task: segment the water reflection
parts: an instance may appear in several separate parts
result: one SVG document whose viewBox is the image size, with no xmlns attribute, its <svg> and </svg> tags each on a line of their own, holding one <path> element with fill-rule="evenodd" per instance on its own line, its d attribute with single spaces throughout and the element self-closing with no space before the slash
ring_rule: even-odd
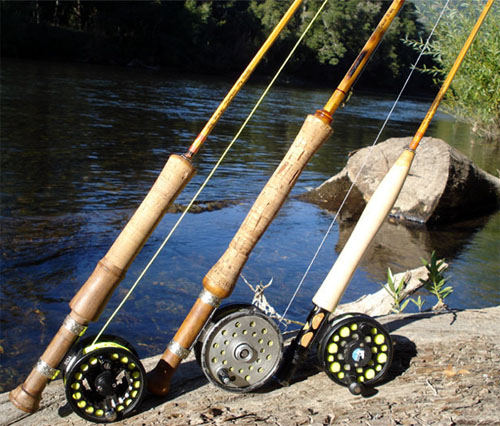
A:
<svg viewBox="0 0 500 426">
<path fill-rule="evenodd" d="M 3 61 L 1 77 L 2 94 L 1 159 L 1 244 L 2 248 L 1 299 L 1 388 L 10 389 L 26 375 L 69 311 L 68 303 L 112 243 L 154 181 L 171 152 L 184 152 L 231 85 L 230 81 L 106 67 L 35 62 Z M 287 150 L 306 116 L 325 103 L 330 91 L 277 87 L 272 91 L 202 195 L 201 200 L 238 200 L 238 204 L 216 211 L 188 216 L 109 330 L 135 342 L 141 356 L 161 352 L 188 311 L 204 275 L 224 251 L 258 193 Z M 473 307 L 499 304 L 499 214 L 480 221 L 431 232 L 388 225 L 356 274 L 344 297 L 350 301 L 365 293 L 378 290 L 388 265 L 396 271 L 416 265 L 434 249 L 448 260 L 455 290 L 449 301 L 454 307 Z M 293 199 L 287 202 L 254 251 L 243 271 L 252 284 L 275 278 L 266 295 L 279 312 L 283 310 L 333 217 L 309 204 Z M 333 136 L 314 158 L 291 193 L 296 195 L 342 170 L 349 152 L 372 143 L 391 105 L 392 97 L 355 95 L 335 116 Z M 186 204 L 203 181 L 264 88 L 261 83 L 249 84 L 234 101 L 196 160 L 198 173 L 177 200 Z M 470 142 L 469 128 L 439 113 L 427 134 L 444 138 L 493 175 L 498 163 L 498 147 Z M 289 313 L 291 317 L 301 321 L 310 309 L 310 300 L 336 258 L 346 231 L 335 226 Z M 103 314 L 101 323 L 90 326 L 89 334 L 99 329 L 178 218 L 178 214 L 168 214 L 146 244 Z M 430 102 L 404 99 L 381 138 L 412 135 Z M 249 289 L 240 281 L 231 299 L 248 301 L 252 296 Z"/>
</svg>

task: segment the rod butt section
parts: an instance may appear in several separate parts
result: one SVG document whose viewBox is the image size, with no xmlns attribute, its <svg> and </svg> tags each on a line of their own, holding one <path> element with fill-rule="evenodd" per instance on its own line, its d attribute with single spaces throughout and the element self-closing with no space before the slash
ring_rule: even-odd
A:
<svg viewBox="0 0 500 426">
<path fill-rule="evenodd" d="M 14 406 L 19 409 L 27 413 L 32 413 L 36 412 L 39 408 L 41 397 L 41 393 L 34 395 L 28 392 L 24 389 L 23 385 L 19 385 L 13 390 L 9 394 L 9 399 Z"/>
<path fill-rule="evenodd" d="M 147 386 L 150 393 L 157 396 L 166 396 L 170 389 L 171 380 L 177 368 L 170 365 L 164 360 L 161 358 L 155 368 L 148 373 L 147 378 Z"/>
</svg>

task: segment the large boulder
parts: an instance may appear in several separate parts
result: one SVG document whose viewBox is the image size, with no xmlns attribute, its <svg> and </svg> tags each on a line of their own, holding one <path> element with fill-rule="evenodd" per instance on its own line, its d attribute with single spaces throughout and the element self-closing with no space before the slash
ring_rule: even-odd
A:
<svg viewBox="0 0 500 426">
<path fill-rule="evenodd" d="M 478 168 L 465 156 L 442 140 L 434 138 L 423 138 L 419 146 L 408 177 L 391 212 L 391 216 L 404 220 L 423 223 L 450 222 L 480 216 L 495 210 L 500 206 L 500 180 Z M 406 138 L 392 138 L 375 146 L 358 150 L 351 155 L 344 169 L 318 187 L 300 196 L 300 198 L 317 204 L 330 211 L 337 211 L 352 183 L 355 184 L 341 212 L 341 220 L 357 219 L 382 179 L 404 149 L 410 143 L 411 137 Z"/>
</svg>

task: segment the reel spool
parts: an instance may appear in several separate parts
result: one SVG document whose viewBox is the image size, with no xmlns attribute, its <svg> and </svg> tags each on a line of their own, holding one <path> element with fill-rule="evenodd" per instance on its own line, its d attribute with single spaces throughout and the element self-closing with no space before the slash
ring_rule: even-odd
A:
<svg viewBox="0 0 500 426">
<path fill-rule="evenodd" d="M 117 336 L 105 335 L 96 344 L 92 345 L 95 336 L 88 337 L 79 342 L 70 352 L 63 362 L 63 377 L 68 404 L 76 414 L 85 419 L 94 422 L 113 422 L 128 415 L 139 405 L 145 393 L 146 373 L 133 347 L 125 340 Z"/>
<path fill-rule="evenodd" d="M 390 366 L 393 355 L 393 348 L 390 336 L 381 324 L 367 315 L 356 313 L 340 315 L 326 325 L 320 342 L 318 355 L 321 363 L 329 377 L 335 382 L 343 386 L 347 386 L 353 394 L 358 395 L 362 393 L 364 388 L 373 385 L 384 377 Z"/>
<path fill-rule="evenodd" d="M 267 383 L 279 367 L 283 351 L 283 342 L 281 334 L 276 324 L 259 309 L 251 304 L 232 304 L 218 309 L 204 330 L 195 348 L 195 355 L 206 377 L 217 386 L 231 392 L 249 392 L 258 388 Z"/>
</svg>

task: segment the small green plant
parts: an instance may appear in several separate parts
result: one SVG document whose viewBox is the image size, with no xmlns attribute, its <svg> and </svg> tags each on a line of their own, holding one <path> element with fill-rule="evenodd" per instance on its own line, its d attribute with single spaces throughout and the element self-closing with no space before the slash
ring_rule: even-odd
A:
<svg viewBox="0 0 500 426">
<path fill-rule="evenodd" d="M 421 298 L 420 294 L 416 300 L 412 298 L 409 300 L 413 303 L 418 307 L 420 313 L 422 310 L 423 305 L 425 302 L 425 300 Z"/>
<path fill-rule="evenodd" d="M 447 307 L 443 300 L 453 292 L 452 286 L 445 286 L 448 279 L 443 274 L 448 267 L 443 260 L 437 260 L 435 251 L 433 251 L 429 262 L 422 258 L 422 263 L 426 268 L 428 272 L 428 276 L 427 279 L 420 279 L 426 289 L 432 294 L 436 296 L 438 300 L 437 304 L 433 308 L 433 310 L 437 310 L 447 308 Z"/>
<path fill-rule="evenodd" d="M 397 314 L 402 313 L 406 307 L 410 300 L 409 299 L 405 300 L 406 296 L 403 291 L 406 286 L 406 276 L 402 277 L 398 284 L 396 284 L 394 276 L 390 268 L 388 268 L 387 273 L 387 285 L 381 284 L 381 285 L 389 294 L 393 300 L 391 311 Z"/>
</svg>

